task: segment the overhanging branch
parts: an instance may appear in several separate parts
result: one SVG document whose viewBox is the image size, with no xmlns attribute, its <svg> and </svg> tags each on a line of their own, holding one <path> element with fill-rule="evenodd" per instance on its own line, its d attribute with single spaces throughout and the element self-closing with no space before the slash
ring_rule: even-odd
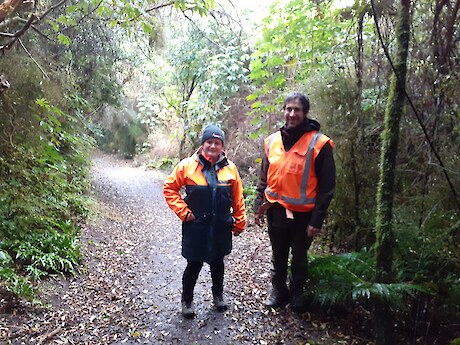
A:
<svg viewBox="0 0 460 345">
<path fill-rule="evenodd" d="M 12 37 L 12 39 L 5 44 L 0 47 L 0 51 L 11 48 L 16 41 L 27 32 L 29 28 L 31 28 L 33 24 L 36 24 L 43 20 L 49 13 L 58 8 L 69 0 L 62 0 L 48 9 L 40 15 L 34 13 L 30 14 L 27 20 L 20 17 L 14 17 L 6 24 L 10 24 L 16 22 L 25 22 L 24 26 L 13 34 L 1 33 L 1 36 L 8 37 Z M 17 7 L 18 4 L 24 2 L 20 0 L 17 4 L 18 0 L 11 0 L 7 1 L 0 5 L 0 22 L 2 22 L 5 18 L 2 19 L 2 11 L 7 11 L 3 8 L 8 2 L 12 6 L 15 2 Z M 11 11 L 6 14 L 7 15 L 12 12 L 11 8 L 7 8 Z M 3 25 L 0 25 L 0 29 Z"/>
</svg>

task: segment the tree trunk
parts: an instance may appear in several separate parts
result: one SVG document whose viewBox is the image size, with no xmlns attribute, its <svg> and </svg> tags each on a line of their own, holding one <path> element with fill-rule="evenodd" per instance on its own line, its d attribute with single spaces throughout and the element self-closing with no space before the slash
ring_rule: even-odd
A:
<svg viewBox="0 0 460 345">
<path fill-rule="evenodd" d="M 377 194 L 376 239 L 376 273 L 375 282 L 380 283 L 389 283 L 393 281 L 393 273 L 392 269 L 393 261 L 394 236 L 392 226 L 392 218 L 395 176 L 394 175 L 395 165 L 398 146 L 400 121 L 403 112 L 405 97 L 405 87 L 408 50 L 410 34 L 410 0 L 400 0 L 398 15 L 398 24 L 396 28 L 397 44 L 395 63 L 395 72 L 392 76 L 386 108 L 384 130 L 381 136 L 381 151 L 380 176 Z M 374 305 L 375 336 L 377 345 L 393 345 L 393 317 L 389 305 L 383 299 L 377 298 Z"/>
<path fill-rule="evenodd" d="M 3 22 L 10 13 L 14 12 L 14 10 L 24 1 L 20 0 L 4 0 L 0 5 L 0 22 Z"/>
</svg>

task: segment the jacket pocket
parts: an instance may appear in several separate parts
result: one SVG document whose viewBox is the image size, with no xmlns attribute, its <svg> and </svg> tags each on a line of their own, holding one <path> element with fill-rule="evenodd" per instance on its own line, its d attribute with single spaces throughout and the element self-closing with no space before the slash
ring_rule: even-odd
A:
<svg viewBox="0 0 460 345">
<path fill-rule="evenodd" d="M 194 261 L 205 261 L 206 256 L 209 251 L 209 224 L 202 218 L 197 218 L 196 220 L 188 222 L 184 222 L 182 225 L 182 254 L 186 259 Z"/>
<path fill-rule="evenodd" d="M 292 174 L 299 175 L 303 173 L 303 171 L 305 160 L 305 156 L 303 156 L 297 153 L 298 152 L 294 152 L 290 155 L 288 163 L 287 161 L 286 164 L 286 172 L 290 174 Z"/>
</svg>

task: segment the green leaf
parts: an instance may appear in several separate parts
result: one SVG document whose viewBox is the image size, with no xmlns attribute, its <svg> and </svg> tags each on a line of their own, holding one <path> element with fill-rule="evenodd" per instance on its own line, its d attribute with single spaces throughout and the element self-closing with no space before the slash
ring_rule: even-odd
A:
<svg viewBox="0 0 460 345">
<path fill-rule="evenodd" d="M 0 265 L 5 266 L 6 264 L 10 264 L 12 261 L 12 259 L 8 253 L 2 250 L 0 250 Z"/>
<path fill-rule="evenodd" d="M 71 42 L 70 38 L 67 36 L 63 34 L 59 34 L 57 38 L 58 38 L 58 42 L 67 46 L 70 46 Z"/>
</svg>

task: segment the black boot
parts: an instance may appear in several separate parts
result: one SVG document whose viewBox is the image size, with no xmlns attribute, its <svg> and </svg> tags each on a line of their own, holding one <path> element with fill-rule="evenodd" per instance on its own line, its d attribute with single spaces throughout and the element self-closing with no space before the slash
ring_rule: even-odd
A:
<svg viewBox="0 0 460 345">
<path fill-rule="evenodd" d="M 222 312 L 226 311 L 228 309 L 228 305 L 224 298 L 223 294 L 214 294 L 213 297 L 214 304 L 217 311 Z"/>
<path fill-rule="evenodd" d="M 195 313 L 193 305 L 193 301 L 188 301 L 182 300 L 181 304 L 182 308 L 182 309 L 181 313 L 184 318 L 191 319 L 195 317 Z"/>
<path fill-rule="evenodd" d="M 306 310 L 306 299 L 304 295 L 304 289 L 303 284 L 291 284 L 290 289 L 290 296 L 291 294 L 289 308 L 293 311 L 299 313 L 305 312 Z"/>
<path fill-rule="evenodd" d="M 266 307 L 271 308 L 282 308 L 286 306 L 289 302 L 289 294 L 287 290 L 287 288 L 283 289 L 278 288 L 274 286 L 272 286 L 271 290 L 264 304 Z"/>
<path fill-rule="evenodd" d="M 289 308 L 293 311 L 297 313 L 301 313 L 306 311 L 306 302 L 305 298 L 303 294 L 298 294 L 291 296 L 290 305 L 289 303 Z"/>
</svg>

